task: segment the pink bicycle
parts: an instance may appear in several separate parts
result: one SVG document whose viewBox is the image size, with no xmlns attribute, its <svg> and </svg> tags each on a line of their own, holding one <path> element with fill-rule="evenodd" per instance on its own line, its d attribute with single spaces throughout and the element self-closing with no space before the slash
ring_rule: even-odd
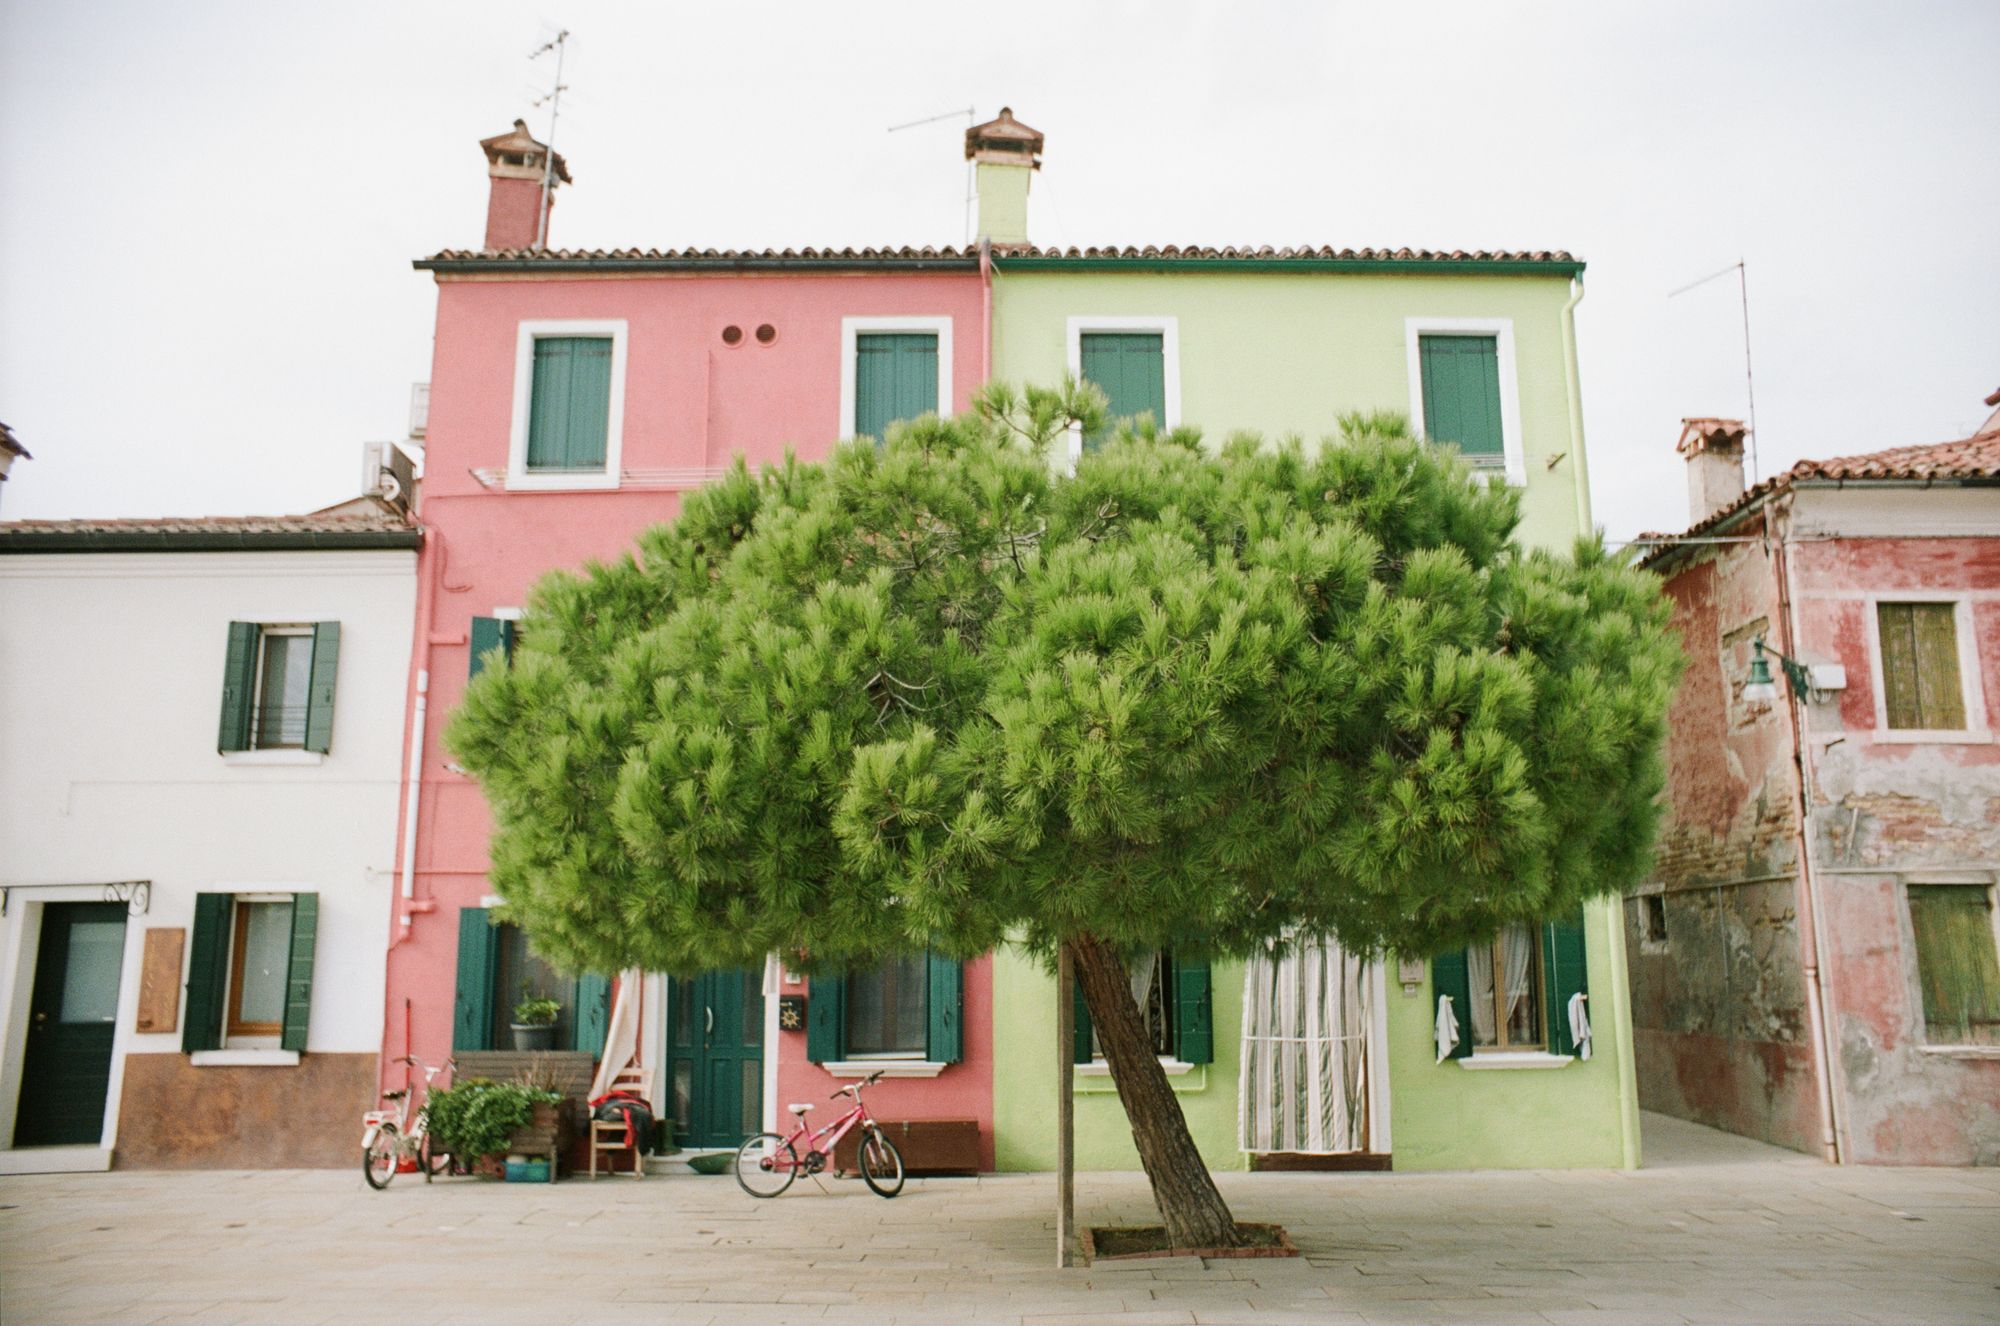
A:
<svg viewBox="0 0 2000 1326">
<path fill-rule="evenodd" d="M 793 1104 L 788 1107 L 798 1120 L 789 1138 L 771 1131 L 749 1138 L 737 1152 L 735 1171 L 739 1185 L 754 1198 L 775 1198 L 787 1190 L 801 1172 L 813 1177 L 827 1168 L 836 1145 L 858 1122 L 864 1130 L 857 1149 L 857 1168 L 870 1189 L 884 1198 L 894 1198 L 904 1186 L 903 1159 L 867 1111 L 860 1092 L 884 1076 L 880 1070 L 829 1095 L 829 1100 L 851 1094 L 854 1107 L 841 1118 L 815 1132 L 808 1132 L 804 1116 L 815 1107 L 810 1104 Z M 806 1154 L 801 1158 L 797 1144 L 804 1142 Z"/>
</svg>

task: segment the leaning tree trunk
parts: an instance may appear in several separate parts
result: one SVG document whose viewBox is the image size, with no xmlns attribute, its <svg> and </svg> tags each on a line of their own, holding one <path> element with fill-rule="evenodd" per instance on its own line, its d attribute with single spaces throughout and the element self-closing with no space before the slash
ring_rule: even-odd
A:
<svg viewBox="0 0 2000 1326">
<path fill-rule="evenodd" d="M 1097 1038 L 1108 1064 L 1171 1244 L 1177 1248 L 1235 1247 L 1243 1243 L 1232 1216 L 1190 1134 L 1180 1106 L 1169 1085 L 1132 992 L 1127 968 L 1117 952 L 1093 936 L 1084 936 L 1070 942 L 1077 979 L 1083 991 Z"/>
</svg>

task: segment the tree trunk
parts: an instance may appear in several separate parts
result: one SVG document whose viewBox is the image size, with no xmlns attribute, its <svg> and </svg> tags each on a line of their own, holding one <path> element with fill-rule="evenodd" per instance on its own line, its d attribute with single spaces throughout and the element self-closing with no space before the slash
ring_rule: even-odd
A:
<svg viewBox="0 0 2000 1326">
<path fill-rule="evenodd" d="M 1157 1057 L 1132 991 L 1127 967 L 1116 951 L 1092 936 L 1082 936 L 1069 944 L 1097 1038 L 1107 1061 L 1171 1245 L 1177 1248 L 1238 1247 L 1242 1242 L 1232 1216 L 1188 1130 L 1184 1115 Z"/>
</svg>

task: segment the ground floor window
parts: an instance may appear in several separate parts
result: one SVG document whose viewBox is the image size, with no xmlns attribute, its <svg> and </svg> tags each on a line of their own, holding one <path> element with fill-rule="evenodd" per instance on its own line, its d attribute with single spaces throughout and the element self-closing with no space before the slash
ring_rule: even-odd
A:
<svg viewBox="0 0 2000 1326">
<path fill-rule="evenodd" d="M 807 998 L 808 1059 L 822 1063 L 874 1058 L 921 1060 L 936 1063 L 957 1063 L 962 1056 L 962 970 L 959 961 L 933 951 L 894 958 L 864 969 L 813 976 Z"/>
<path fill-rule="evenodd" d="M 2000 943 L 1996 939 L 1992 890 L 1984 885 L 1952 884 L 1911 884 L 1907 890 L 1927 1041 L 1935 1044 L 2000 1045 Z"/>
<path fill-rule="evenodd" d="M 280 901 L 237 901 L 234 908 L 227 1027 L 228 1036 L 276 1036 L 281 1034 L 289 963 L 293 901 L 287 899 Z"/>
<path fill-rule="evenodd" d="M 183 1049 L 189 1053 L 227 1048 L 279 1048 L 300 1052 L 306 1048 L 316 956 L 316 931 L 319 899 L 317 893 L 253 894 L 197 893 L 186 987 Z"/>
<path fill-rule="evenodd" d="M 1493 940 L 1439 955 L 1432 960 L 1433 991 L 1441 1004 L 1437 1024 L 1439 1058 L 1465 1059 L 1475 1054 L 1544 1052 L 1568 1056 L 1588 1052 L 1587 961 L 1581 911 L 1568 918 L 1534 925 L 1516 924 L 1504 928 Z M 1453 1030 L 1447 1044 L 1446 1028 Z"/>
<path fill-rule="evenodd" d="M 1212 1005 L 1208 963 L 1175 956 L 1171 951 L 1161 950 L 1126 959 L 1133 997 L 1140 1007 L 1155 1054 L 1162 1058 L 1187 1063 L 1206 1063 L 1212 1060 Z M 1075 1063 L 1102 1062 L 1103 1056 L 1079 981 L 1074 993 Z"/>
<path fill-rule="evenodd" d="M 1542 946 L 1536 928 L 1517 924 L 1506 929 L 1490 944 L 1473 946 L 1466 950 L 1474 1049 L 1546 1049 L 1546 1029 L 1542 1013 Z"/>
<path fill-rule="evenodd" d="M 528 934 L 517 926 L 495 921 L 486 908 L 461 908 L 454 1011 L 453 1049 L 474 1051 L 512 1048 L 512 1027 L 516 1006 L 527 998 L 554 998 L 560 1006 L 553 1048 L 601 1054 L 609 1025 L 610 979 L 592 972 L 573 976 L 562 973 L 533 951 Z"/>
</svg>

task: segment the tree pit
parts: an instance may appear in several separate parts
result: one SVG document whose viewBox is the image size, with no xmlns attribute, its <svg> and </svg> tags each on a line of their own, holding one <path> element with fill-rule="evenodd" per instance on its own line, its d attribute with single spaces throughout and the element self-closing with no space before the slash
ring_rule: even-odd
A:
<svg viewBox="0 0 2000 1326">
<path fill-rule="evenodd" d="M 1083 1230 L 1083 1250 L 1087 1259 L 1092 1262 L 1187 1256 L 1206 1258 L 1258 1258 L 1295 1257 L 1301 1254 L 1281 1225 L 1267 1223 L 1238 1222 L 1235 1227 L 1243 1242 L 1243 1246 L 1206 1248 L 1174 1247 L 1170 1243 L 1164 1226 L 1116 1227 L 1091 1227 Z"/>
</svg>

